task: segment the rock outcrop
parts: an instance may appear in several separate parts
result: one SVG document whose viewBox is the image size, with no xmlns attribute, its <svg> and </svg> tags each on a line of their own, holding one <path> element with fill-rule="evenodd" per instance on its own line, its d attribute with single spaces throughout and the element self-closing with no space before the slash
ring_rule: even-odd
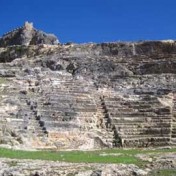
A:
<svg viewBox="0 0 176 176">
<path fill-rule="evenodd" d="M 29 40 L 31 34 L 25 33 L 24 42 L 20 43 L 16 43 L 18 40 L 12 35 L 3 45 L 1 40 L 0 56 L 1 96 L 1 121 L 5 124 L 10 126 L 21 139 L 23 144 L 19 143 L 19 146 L 23 145 L 35 148 L 74 149 L 87 149 L 107 147 L 142 147 L 172 145 L 176 145 L 176 117 L 175 113 L 176 109 L 176 73 L 175 69 L 176 63 L 176 41 L 153 41 L 130 43 L 120 43 L 84 44 L 80 45 L 76 44 L 54 45 L 36 45 L 38 40 Z M 28 28 L 33 29 L 32 25 L 28 24 Z M 16 44 L 19 46 L 6 46 Z M 15 34 L 16 32 L 7 35 Z"/>
<path fill-rule="evenodd" d="M 132 164 L 128 165 L 122 164 L 117 165 L 113 164 L 93 164 L 81 163 L 77 164 L 71 163 L 57 162 L 47 161 L 33 160 L 29 160 L 1 159 L 0 162 L 0 175 L 3 176 L 9 176 L 7 175 L 16 176 L 59 176 L 73 176 L 71 175 L 78 176 L 108 176 L 106 175 L 114 176 L 118 175 L 125 176 L 146 176 L 149 171 L 149 170 L 140 169 L 140 168 Z"/>
<path fill-rule="evenodd" d="M 57 38 L 56 36 L 52 34 L 48 34 L 44 32 L 38 30 L 34 28 L 32 23 L 25 22 L 24 26 L 21 27 L 7 33 L 2 36 L 2 38 L 0 38 L 0 47 L 5 47 L 13 45 L 27 45 L 25 46 L 31 45 L 44 44 L 48 44 L 52 45 L 57 44 L 59 43 Z"/>
</svg>

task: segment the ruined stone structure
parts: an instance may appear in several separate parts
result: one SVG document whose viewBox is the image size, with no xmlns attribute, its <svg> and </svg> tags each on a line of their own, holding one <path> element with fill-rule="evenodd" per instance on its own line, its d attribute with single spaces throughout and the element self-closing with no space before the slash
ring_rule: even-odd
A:
<svg viewBox="0 0 176 176">
<path fill-rule="evenodd" d="M 29 45 L 46 44 L 51 45 L 58 44 L 59 42 L 56 36 L 52 34 L 48 34 L 42 31 L 40 31 L 36 29 L 33 27 L 33 23 L 25 22 L 24 26 L 17 28 L 9 32 L 8 32 L 1 37 L 3 38 L 0 38 L 0 47 L 5 47 L 15 45 L 24 45 L 28 46 Z"/>
<path fill-rule="evenodd" d="M 26 31 L 34 30 L 32 25 L 26 23 L 21 32 L 21 28 L 7 34 L 0 39 L 0 76 L 1 130 L 1 143 L 32 148 L 75 149 L 87 149 L 107 147 L 142 147 L 176 145 L 176 45 L 176 41 L 153 41 L 130 43 L 118 43 L 84 44 L 80 45 L 76 44 L 38 45 L 38 42 L 33 42 Z M 17 38 L 13 38 L 17 33 L 21 35 L 25 33 L 24 42 L 22 44 L 17 42 Z"/>
</svg>

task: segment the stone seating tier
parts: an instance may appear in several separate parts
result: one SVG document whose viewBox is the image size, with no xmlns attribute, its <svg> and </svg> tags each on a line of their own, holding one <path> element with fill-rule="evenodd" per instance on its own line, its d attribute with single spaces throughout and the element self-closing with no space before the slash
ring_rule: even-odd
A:
<svg viewBox="0 0 176 176">
<path fill-rule="evenodd" d="M 159 114 L 157 114 L 153 112 L 137 112 L 131 113 L 125 112 L 127 113 L 123 112 L 125 113 L 115 112 L 109 112 L 109 116 L 110 114 L 111 118 L 118 117 L 131 117 L 132 118 L 139 117 L 143 118 L 142 117 L 144 118 L 149 116 L 152 117 L 157 117 L 158 115 L 161 116 L 161 115 Z M 164 118 L 170 115 L 171 114 L 166 114 L 162 115 L 163 118 Z"/>
<path fill-rule="evenodd" d="M 56 112 L 50 111 L 51 112 L 45 111 L 39 111 L 39 114 L 37 119 L 41 118 L 52 119 L 53 117 L 53 119 L 57 118 L 55 119 L 70 118 L 80 118 L 82 119 L 83 117 L 87 118 L 91 118 L 95 116 L 95 115 L 99 115 L 100 114 L 89 112 L 85 112 L 87 113 L 83 112 L 79 113 L 67 112 L 62 112 L 54 111 Z"/>
<path fill-rule="evenodd" d="M 42 116 L 38 119 L 41 121 L 45 121 L 43 122 L 48 121 L 53 121 L 51 120 L 55 121 L 53 120 L 60 121 L 70 121 L 76 118 L 73 116 L 67 116 L 65 115 L 61 116 L 57 116 L 53 117 L 45 115 L 40 115 Z M 80 117 L 75 117 L 78 118 Z"/>
<path fill-rule="evenodd" d="M 74 129 L 81 129 L 79 128 L 81 127 L 73 122 L 57 122 L 45 121 L 44 124 L 45 127 L 47 132 L 55 130 L 58 131 L 66 130 L 71 131 Z"/>
<path fill-rule="evenodd" d="M 127 123 L 129 124 L 125 123 L 121 123 L 113 124 L 118 128 L 119 126 L 120 129 L 124 128 L 125 129 L 129 129 L 138 128 L 136 129 L 141 128 L 142 130 L 145 126 L 148 127 L 152 127 L 150 128 L 154 127 L 158 127 L 159 129 L 160 125 L 164 125 L 161 127 L 165 128 L 166 127 L 170 128 L 170 124 L 168 123 L 159 124 L 161 123 L 158 124 L 154 123 L 152 124 L 151 122 L 149 126 L 148 123 L 144 123 L 138 124 L 135 122 L 132 123 Z"/>
<path fill-rule="evenodd" d="M 56 103 L 58 102 L 52 102 L 50 101 L 46 103 L 42 103 L 44 104 L 42 105 L 37 106 L 40 108 L 44 107 L 47 108 L 63 108 L 61 107 L 65 108 L 63 107 L 67 108 L 71 108 L 78 109 L 76 108 L 80 109 L 79 108 L 83 109 L 81 108 L 91 109 L 95 109 L 96 107 L 96 105 L 94 104 L 80 103 L 72 102 L 74 103 L 70 102 L 63 103 L 62 101 L 62 103 L 60 102 Z"/>
<path fill-rule="evenodd" d="M 116 124 L 121 124 L 119 123 L 128 124 L 134 122 L 139 124 L 142 123 L 146 122 L 149 123 L 159 123 L 157 124 L 166 123 L 170 123 L 170 120 L 172 119 L 168 118 L 165 119 L 161 118 L 163 119 L 158 118 L 158 117 L 154 119 L 153 117 L 147 117 L 143 118 L 139 117 L 135 118 L 137 117 L 134 118 L 124 117 L 117 117 L 109 120 L 111 120 L 111 123 Z"/>
<path fill-rule="evenodd" d="M 150 136 L 154 135 L 155 137 L 158 136 L 162 136 L 166 137 L 167 135 L 169 138 L 170 134 L 170 128 L 163 128 L 162 130 L 158 128 L 159 129 L 155 128 L 151 130 L 149 127 L 148 129 L 146 128 L 147 129 L 133 131 L 133 128 L 132 130 L 124 131 L 119 131 L 118 134 L 120 137 L 124 138 L 125 135 L 128 138 L 135 137 L 135 139 L 138 135 L 139 137 L 142 136 L 140 137 L 145 136 Z"/>
<path fill-rule="evenodd" d="M 54 112 L 78 112 L 76 113 L 83 112 L 97 112 L 96 108 L 72 108 L 74 109 L 70 108 L 56 107 L 51 107 L 53 106 L 49 107 L 46 107 L 49 108 L 50 112 L 52 110 Z M 41 108 L 44 109 L 45 109 L 45 108 Z"/>
<path fill-rule="evenodd" d="M 84 100 L 90 98 L 90 96 L 86 94 L 87 95 L 83 94 L 78 93 L 80 94 L 73 94 L 66 92 L 64 93 L 58 92 L 56 93 L 45 93 L 44 98 L 45 96 L 45 100 L 47 98 L 56 99 L 54 100 L 65 99 L 81 99 L 79 100 L 83 99 Z"/>
<path fill-rule="evenodd" d="M 47 115 L 51 117 L 53 114 L 54 113 L 59 116 L 66 115 L 70 116 L 74 116 L 78 114 L 77 113 L 72 111 L 71 112 L 69 108 L 69 111 L 57 111 L 59 110 L 54 111 L 50 109 L 46 110 L 47 109 L 38 109 L 38 114 L 43 114 Z"/>
<path fill-rule="evenodd" d="M 158 146 L 165 146 L 170 144 L 170 138 L 168 137 L 153 137 L 155 136 L 147 138 L 146 137 L 134 138 L 124 139 L 123 142 L 123 146 L 126 147 L 143 147 Z"/>
</svg>

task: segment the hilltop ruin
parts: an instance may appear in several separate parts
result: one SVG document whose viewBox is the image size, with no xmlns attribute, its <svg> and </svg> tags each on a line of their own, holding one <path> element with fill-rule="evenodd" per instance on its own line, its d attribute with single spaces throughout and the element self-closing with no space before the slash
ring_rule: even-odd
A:
<svg viewBox="0 0 176 176">
<path fill-rule="evenodd" d="M 26 45 L 24 46 L 33 45 L 43 44 L 54 45 L 59 43 L 59 42 L 56 36 L 52 34 L 48 34 L 42 31 L 38 30 L 33 27 L 33 23 L 25 22 L 23 26 L 15 29 L 3 35 L 0 39 L 0 47 L 4 47 L 16 45 Z"/>
</svg>

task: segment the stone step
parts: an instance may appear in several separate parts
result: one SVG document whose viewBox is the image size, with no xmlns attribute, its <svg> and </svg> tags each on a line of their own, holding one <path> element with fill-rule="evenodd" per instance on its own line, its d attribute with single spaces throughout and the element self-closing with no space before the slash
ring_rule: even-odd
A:
<svg viewBox="0 0 176 176">
<path fill-rule="evenodd" d="M 113 112 L 108 112 L 108 114 L 109 114 L 111 118 L 116 117 L 159 117 L 157 116 L 162 117 L 166 117 L 171 118 L 171 114 L 167 113 L 169 114 L 157 114 L 153 112 L 141 112 L 127 113 L 115 112 L 111 111 Z"/>
<path fill-rule="evenodd" d="M 70 119 L 70 120 L 74 118 L 73 116 L 55 116 L 57 117 L 46 116 L 42 115 L 39 120 L 42 121 L 53 121 L 51 120 L 63 121 L 63 119 Z"/>
<path fill-rule="evenodd" d="M 71 98 L 83 99 L 91 97 L 90 96 L 90 94 L 77 93 L 69 92 L 63 92 L 57 91 L 59 92 L 55 92 L 49 93 L 51 92 L 45 92 L 44 94 L 46 98 L 53 97 L 55 97 L 55 99 L 62 99 L 60 98 L 66 99 L 70 99 L 68 98 L 72 99 Z"/>
<path fill-rule="evenodd" d="M 176 134 L 171 134 L 171 138 L 176 138 Z"/>
<path fill-rule="evenodd" d="M 75 99 L 64 99 L 64 100 L 62 99 L 58 100 L 60 99 L 56 100 L 46 99 L 45 101 L 41 101 L 39 102 L 38 100 L 38 105 L 43 106 L 56 106 L 56 107 L 60 106 L 58 107 L 62 106 L 60 107 L 69 106 L 67 107 L 74 106 L 85 106 L 87 105 L 89 107 L 94 107 L 96 106 L 94 102 L 93 101 L 89 102 L 77 102 L 77 100 Z"/>
<path fill-rule="evenodd" d="M 136 132 L 138 131 L 134 132 L 125 132 L 127 131 L 120 132 L 122 131 L 118 132 L 119 136 L 127 138 L 134 137 L 151 136 L 150 137 L 154 136 L 152 137 L 160 136 L 169 137 L 170 135 L 170 131 L 168 128 L 167 130 L 163 132 L 164 131 L 158 131 L 158 132 L 154 130 L 152 131 L 148 131 L 150 130 L 146 131 L 141 132 L 143 131 Z"/>
<path fill-rule="evenodd" d="M 40 128 L 27 128 L 26 131 L 29 132 L 38 133 L 36 134 L 42 133 L 43 135 L 44 131 L 41 129 L 43 128 L 38 127 Z"/>
<path fill-rule="evenodd" d="M 126 117 L 122 118 L 116 118 L 118 117 L 111 119 L 110 117 L 110 123 L 114 124 L 123 123 L 131 123 L 135 122 L 136 123 L 140 123 L 145 122 L 145 119 L 143 118 L 124 118 Z"/>
<path fill-rule="evenodd" d="M 36 128 L 40 127 L 40 124 L 38 123 L 27 123 L 28 128 Z"/>
<path fill-rule="evenodd" d="M 176 133 L 176 128 L 172 128 L 172 133 Z"/>
<path fill-rule="evenodd" d="M 146 104 L 138 104 L 140 105 L 136 104 L 138 105 L 133 104 L 133 102 L 129 103 L 125 102 L 120 104 L 116 103 L 112 104 L 108 105 L 108 104 L 104 106 L 106 106 L 110 109 L 116 109 L 123 108 L 121 109 L 125 108 L 140 109 L 152 108 L 153 107 L 150 103 L 149 105 L 147 101 Z M 158 107 L 160 106 L 159 104 Z"/>
<path fill-rule="evenodd" d="M 149 138 L 143 137 L 139 137 L 141 138 L 135 138 L 123 139 L 123 146 L 125 147 L 129 146 L 130 147 L 139 147 L 154 146 L 162 146 L 169 145 L 170 143 L 170 138 L 160 137 L 153 137 Z"/>
<path fill-rule="evenodd" d="M 31 120 L 30 118 L 28 121 L 28 124 L 34 124 L 34 125 L 39 123 L 39 121 L 35 119 Z"/>
<path fill-rule="evenodd" d="M 59 111 L 55 111 L 48 109 L 49 110 L 45 109 L 38 109 L 38 113 L 44 116 L 49 116 L 50 118 L 53 114 L 57 114 L 59 116 L 66 115 L 64 114 L 69 114 L 73 116 L 77 114 L 76 112 L 66 111 L 67 112 Z"/>
<path fill-rule="evenodd" d="M 57 98 L 52 99 L 54 98 L 50 99 L 52 98 L 48 98 L 44 100 L 40 100 L 39 99 L 38 104 L 45 105 L 45 104 L 48 105 L 54 104 L 58 105 L 57 104 L 62 106 L 62 104 L 68 105 L 73 104 L 77 105 L 76 104 L 82 105 L 81 104 L 85 105 L 86 104 L 95 106 L 94 102 L 90 100 L 90 102 L 88 102 L 86 101 L 90 99 L 88 98 L 81 99 L 77 97 L 73 98 L 69 98 L 63 97 L 65 98 L 59 97 L 59 98 L 55 99 Z"/>
<path fill-rule="evenodd" d="M 110 113 L 121 114 L 129 113 L 127 114 L 140 113 L 156 113 L 156 114 L 160 113 L 160 107 L 156 108 L 158 107 L 156 107 L 152 109 L 146 109 L 148 108 L 144 109 L 140 109 L 126 108 L 117 108 L 119 109 L 112 108 L 108 108 L 108 112 Z M 162 113 L 163 114 L 171 114 L 171 111 L 166 112 Z"/>
<path fill-rule="evenodd" d="M 134 126 L 134 123 L 137 124 L 137 127 L 143 126 L 141 127 L 146 126 L 148 126 L 149 123 L 151 126 L 158 126 L 162 127 L 160 126 L 166 127 L 164 126 L 169 127 L 171 127 L 171 124 L 168 122 L 148 122 L 150 123 L 146 122 L 136 121 L 135 120 L 131 121 L 111 121 L 107 120 L 107 122 L 113 124 L 114 125 L 127 127 L 128 126 L 132 126 L 130 125 Z"/>
<path fill-rule="evenodd" d="M 22 120 L 14 120 L 9 122 L 7 123 L 9 123 L 13 126 L 15 126 L 15 127 L 20 125 L 21 127 L 24 123 L 24 121 Z"/>
<path fill-rule="evenodd" d="M 172 116 L 170 115 L 159 115 L 151 116 L 154 114 L 150 115 L 150 114 L 146 116 L 134 116 L 132 117 L 128 115 L 126 116 L 111 116 L 110 114 L 110 118 L 113 119 L 130 119 L 128 120 L 133 119 L 139 120 L 137 119 L 142 119 L 149 120 L 147 119 L 154 120 L 164 120 L 170 122 L 172 118 Z M 109 116 L 109 113 L 108 114 Z"/>
<path fill-rule="evenodd" d="M 44 99 L 42 98 L 38 99 L 38 102 L 41 103 L 48 101 L 57 102 L 68 102 L 73 101 L 71 102 L 83 101 L 90 100 L 90 98 L 88 97 L 74 96 L 69 96 L 63 95 L 65 96 L 61 95 L 63 96 L 55 96 L 57 95 L 50 96 L 44 95 Z"/>
<path fill-rule="evenodd" d="M 138 96 L 135 96 L 134 100 L 123 99 L 118 97 L 116 98 L 108 97 L 110 98 L 106 97 L 104 99 L 105 104 L 110 104 L 114 103 L 115 105 L 115 102 L 118 102 L 118 104 L 125 104 L 123 103 L 127 104 L 125 103 L 129 104 L 128 103 L 132 104 L 136 104 L 140 105 L 148 103 L 154 104 L 154 103 L 158 104 L 156 103 L 160 103 L 158 99 L 157 98 L 159 97 L 144 97 L 142 95 Z"/>
<path fill-rule="evenodd" d="M 146 147 L 161 146 L 165 146 L 170 145 L 170 141 L 169 140 L 161 141 L 163 140 L 158 141 L 148 140 L 145 138 L 143 139 L 141 139 L 137 140 L 139 139 L 133 140 L 135 139 L 131 140 L 124 140 L 123 145 L 121 146 L 126 147 Z"/>
<path fill-rule="evenodd" d="M 152 132 L 164 132 L 169 131 L 170 133 L 171 129 L 169 128 L 155 127 L 149 128 L 151 127 L 144 127 L 140 128 L 122 128 L 117 131 L 124 133 L 126 132 L 127 133 L 136 133 L 137 131 L 137 133 Z"/>
<path fill-rule="evenodd" d="M 138 123 L 138 124 L 147 122 L 150 123 L 162 124 L 163 123 L 169 123 L 171 122 L 167 119 L 154 119 L 150 118 L 152 119 L 146 117 L 144 118 L 127 118 L 129 117 L 125 118 L 127 117 L 121 118 L 117 118 L 118 117 L 111 119 L 110 117 L 110 123 L 115 124 L 122 123 L 127 124 L 125 123 L 129 124 L 127 123 L 134 123 L 132 122 Z"/>
<path fill-rule="evenodd" d="M 171 144 L 175 144 L 176 146 L 176 137 L 172 137 L 171 140 Z"/>
<path fill-rule="evenodd" d="M 114 109 L 121 109 L 119 108 L 123 109 L 127 108 L 138 109 L 153 109 L 153 107 L 160 108 L 161 108 L 161 104 L 159 103 L 154 103 L 156 104 L 149 102 L 144 103 L 146 104 L 142 103 L 136 104 L 132 102 L 131 103 L 127 103 L 125 100 L 123 103 L 117 102 L 113 102 L 110 104 L 111 103 L 107 104 L 106 101 L 104 105 L 103 104 L 101 105 L 107 107 L 105 108 Z"/>
<path fill-rule="evenodd" d="M 93 113 L 97 112 L 96 108 L 68 108 L 56 107 L 58 108 L 52 107 L 46 107 L 50 109 L 51 112 L 51 110 L 56 112 L 60 111 L 61 112 L 76 112 L 74 113 L 78 112 L 76 113 L 83 112 L 95 112 Z M 47 108 L 43 108 L 41 109 L 45 109 Z"/>
<path fill-rule="evenodd" d="M 97 110 L 101 110 L 106 108 L 103 106 L 97 106 Z"/>
<path fill-rule="evenodd" d="M 74 122 L 60 122 L 54 121 L 56 122 L 50 121 L 46 121 L 45 120 L 44 125 L 48 131 L 48 129 L 51 129 L 52 131 L 52 127 L 54 130 L 54 128 L 61 129 L 61 130 L 65 128 L 72 130 L 75 128 L 80 128 L 80 126 Z"/>
<path fill-rule="evenodd" d="M 95 105 L 84 104 L 86 105 L 80 104 L 77 103 L 77 104 L 72 103 L 74 104 L 70 103 L 70 104 L 65 105 L 67 104 L 57 104 L 45 105 L 45 104 L 41 106 L 39 104 L 38 108 L 43 108 L 41 107 L 50 108 L 56 109 L 57 107 L 57 109 L 64 108 L 80 109 L 92 109 L 96 110 L 94 109 L 98 110 L 97 109 Z"/>
<path fill-rule="evenodd" d="M 79 119 L 84 119 L 82 118 L 90 119 L 88 118 L 92 119 L 94 116 L 98 117 L 96 116 L 98 115 L 94 114 L 90 113 L 92 114 L 84 114 L 80 115 L 82 114 L 70 115 L 63 115 L 65 114 L 61 115 L 56 115 L 58 114 L 54 115 L 50 115 L 52 116 L 46 114 L 42 114 L 40 118 L 42 120 L 48 120 L 51 119 L 49 120 L 57 119 L 55 120 L 70 119 L 76 119 L 74 118 Z"/>
<path fill-rule="evenodd" d="M 130 112 L 134 113 L 132 112 L 138 112 L 138 111 L 132 108 L 108 108 L 110 107 L 107 108 L 108 112 L 117 112 L 118 113 L 127 112 L 132 113 Z"/>
<path fill-rule="evenodd" d="M 19 116 L 14 116 L 1 114 L 0 116 L 0 120 L 5 120 L 9 121 L 17 119 L 15 120 L 23 120 L 23 118 Z"/>
<path fill-rule="evenodd" d="M 44 96 L 46 96 L 42 98 L 44 99 L 45 97 L 48 98 L 50 97 L 55 98 L 57 99 L 58 98 L 64 97 L 62 98 L 66 97 L 69 98 L 70 96 L 70 98 L 74 97 L 72 98 L 78 97 L 76 98 L 82 99 L 89 98 L 91 94 L 77 93 L 71 93 L 67 91 L 64 91 L 64 92 L 61 90 L 59 90 L 56 92 L 45 90 L 43 93 Z"/>
<path fill-rule="evenodd" d="M 162 125 L 163 126 L 155 124 L 150 124 L 150 127 L 147 123 L 145 124 L 138 124 L 134 123 L 128 124 L 120 123 L 122 124 L 112 124 L 116 127 L 114 128 L 120 129 L 118 128 L 122 129 L 125 128 L 123 129 L 127 128 L 131 129 L 132 128 L 140 129 L 140 128 L 144 129 L 142 128 L 148 128 L 146 127 L 150 128 L 148 127 L 152 128 L 156 128 L 158 127 L 162 128 L 160 127 L 165 128 L 169 128 L 172 126 L 170 124 Z"/>
</svg>

